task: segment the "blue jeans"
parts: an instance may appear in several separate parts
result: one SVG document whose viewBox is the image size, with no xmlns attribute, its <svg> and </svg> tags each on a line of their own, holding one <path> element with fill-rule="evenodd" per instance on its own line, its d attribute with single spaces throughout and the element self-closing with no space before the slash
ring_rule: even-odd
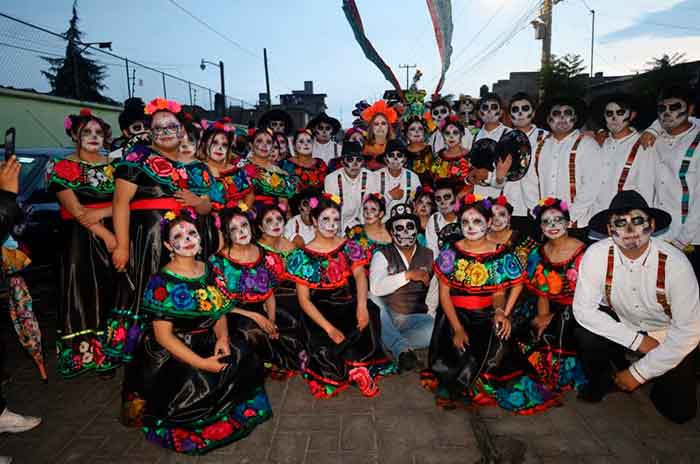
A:
<svg viewBox="0 0 700 464">
<path fill-rule="evenodd" d="M 428 347 L 431 340 L 435 317 L 425 313 L 403 314 L 392 311 L 379 297 L 371 294 L 370 299 L 380 308 L 381 326 L 381 334 L 382 342 L 392 353 L 397 360 L 400 354 L 410 349 L 419 349 Z"/>
</svg>

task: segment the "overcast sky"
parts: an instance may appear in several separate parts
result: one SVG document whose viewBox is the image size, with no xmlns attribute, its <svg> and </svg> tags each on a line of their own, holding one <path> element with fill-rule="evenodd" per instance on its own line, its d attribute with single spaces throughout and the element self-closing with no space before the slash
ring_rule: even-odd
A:
<svg viewBox="0 0 700 464">
<path fill-rule="evenodd" d="M 305 1 L 177 0 L 179 4 L 239 45 L 227 42 L 179 9 L 169 0 L 126 0 L 112 1 L 84 0 L 79 3 L 79 12 L 86 41 L 112 40 L 115 52 L 216 89 L 219 85 L 217 69 L 200 71 L 200 58 L 225 62 L 227 93 L 254 102 L 264 87 L 262 48 L 267 47 L 272 70 L 271 89 L 273 96 L 303 88 L 303 80 L 313 80 L 317 92 L 327 93 L 328 113 L 341 117 L 345 126 L 353 120 L 350 114 L 355 101 L 379 97 L 390 86 L 364 55 L 356 43 L 342 10 L 340 0 L 309 0 Z M 589 67 L 591 20 L 588 6 L 596 10 L 595 71 L 611 75 L 632 73 L 644 69 L 647 61 L 664 53 L 685 52 L 687 60 L 700 60 L 700 0 L 563 0 L 554 7 L 553 54 L 579 53 Z M 528 22 L 518 20 L 538 4 L 536 0 L 453 0 L 454 39 L 453 62 L 444 87 L 445 92 L 477 95 L 479 86 L 507 78 L 510 71 L 535 71 L 539 68 L 541 46 Z M 425 0 L 357 0 L 367 34 L 378 51 L 403 83 L 406 75 L 398 64 L 417 64 L 424 74 L 422 85 L 431 92 L 438 78 L 440 62 Z M 66 30 L 73 0 L 3 0 L 0 11 L 60 32 Z M 497 50 L 490 53 L 506 37 L 512 37 Z M 110 72 L 123 73 L 115 67 Z"/>
</svg>

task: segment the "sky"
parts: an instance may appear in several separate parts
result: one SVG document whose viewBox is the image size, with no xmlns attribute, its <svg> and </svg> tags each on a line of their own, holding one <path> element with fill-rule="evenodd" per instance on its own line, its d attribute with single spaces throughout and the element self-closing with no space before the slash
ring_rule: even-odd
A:
<svg viewBox="0 0 700 464">
<path fill-rule="evenodd" d="M 354 37 L 341 8 L 342 0 L 267 1 L 203 0 L 82 0 L 77 4 L 85 41 L 112 41 L 113 52 L 214 89 L 219 89 L 218 68 L 199 69 L 200 59 L 225 62 L 227 94 L 253 103 L 265 88 L 262 48 L 267 48 L 271 72 L 271 92 L 275 102 L 280 94 L 303 88 L 304 80 L 313 80 L 315 92 L 327 94 L 328 112 L 349 126 L 353 105 L 361 99 L 374 100 L 391 87 L 372 63 L 365 58 Z M 554 6 L 552 51 L 555 55 L 580 54 L 588 71 L 590 65 L 591 9 L 596 10 L 594 71 L 615 76 L 643 71 L 651 58 L 667 53 L 686 53 L 685 60 L 700 60 L 700 0 L 562 0 Z M 528 21 L 536 16 L 537 0 L 451 0 L 454 26 L 452 63 L 442 93 L 478 95 L 479 87 L 507 78 L 510 72 L 539 69 L 541 45 Z M 403 84 L 407 76 L 399 64 L 416 64 L 424 74 L 420 85 L 431 93 L 439 77 L 440 60 L 425 0 L 356 0 L 367 36 Z M 71 13 L 72 0 L 3 0 L 0 12 L 61 32 L 66 30 Z M 58 45 L 20 34 L 20 28 L 0 20 L 0 46 L 4 39 L 16 45 L 26 40 L 29 48 L 62 53 Z M 107 69 L 116 76 L 109 82 L 111 92 L 119 97 L 127 92 L 124 71 L 116 63 Z M 144 88 L 136 87 L 136 94 L 158 84 L 157 76 L 138 70 L 137 82 L 144 81 Z M 23 65 L 21 77 L 30 84 L 41 78 L 35 65 Z M 177 7 L 177 3 L 225 37 L 221 37 Z M 17 65 L 2 56 L 5 51 L 0 47 L 0 67 Z"/>
</svg>

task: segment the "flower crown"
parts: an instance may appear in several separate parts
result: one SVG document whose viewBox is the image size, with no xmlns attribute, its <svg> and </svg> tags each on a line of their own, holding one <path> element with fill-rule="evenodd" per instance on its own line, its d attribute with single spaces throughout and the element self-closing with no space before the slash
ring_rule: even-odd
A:
<svg viewBox="0 0 700 464">
<path fill-rule="evenodd" d="M 389 106 L 385 100 L 379 100 L 372 105 L 361 113 L 363 120 L 369 123 L 376 115 L 381 114 L 385 116 L 391 125 L 395 124 L 398 118 L 398 115 L 394 109 Z"/>
<path fill-rule="evenodd" d="M 481 205 L 487 210 L 491 210 L 492 204 L 490 200 L 478 194 L 467 194 L 463 199 L 461 203 L 457 202 L 455 205 L 455 211 L 457 211 L 463 206 Z"/>
<path fill-rule="evenodd" d="M 64 118 L 64 128 L 69 131 L 73 128 L 73 118 L 80 117 L 93 117 L 92 111 L 88 108 L 81 108 L 78 115 L 69 115 Z"/>
<path fill-rule="evenodd" d="M 386 201 L 384 197 L 381 194 L 377 193 L 369 193 L 364 196 L 362 204 L 363 203 L 364 204 L 369 201 L 372 200 L 380 204 L 381 206 Z"/>
<path fill-rule="evenodd" d="M 564 213 L 566 213 L 570 210 L 568 204 L 565 200 L 552 197 L 545 197 L 547 198 L 540 199 L 537 205 L 533 210 L 534 217 L 539 217 L 542 213 L 544 209 L 552 207 L 559 209 Z"/>
<path fill-rule="evenodd" d="M 251 140 L 256 137 L 259 133 L 266 133 L 272 137 L 274 136 L 274 132 L 269 128 L 252 128 L 248 130 L 248 136 L 249 136 Z"/>
<path fill-rule="evenodd" d="M 325 192 L 321 195 L 323 195 L 323 197 L 331 201 L 337 205 L 340 206 L 342 202 L 341 198 L 337 195 L 328 193 L 329 192 Z"/>
<path fill-rule="evenodd" d="M 505 207 L 510 204 L 506 196 L 502 195 L 500 195 L 495 199 L 495 203 L 493 204 Z"/>
<path fill-rule="evenodd" d="M 440 130 L 444 130 L 447 125 L 450 124 L 458 124 L 460 128 L 461 126 L 462 128 L 462 124 L 457 114 L 451 114 L 450 115 L 446 117 L 443 121 L 440 122 Z"/>
<path fill-rule="evenodd" d="M 183 208 L 170 210 L 166 212 L 160 221 L 162 231 L 165 233 L 171 225 L 175 222 L 180 220 L 193 221 L 197 221 L 197 215 L 193 208 L 187 207 Z"/>
<path fill-rule="evenodd" d="M 170 112 L 174 114 L 179 114 L 182 108 L 180 104 L 174 101 L 161 98 L 156 98 L 148 103 L 145 107 L 144 113 L 148 115 L 152 115 L 158 111 L 165 110 Z"/>
</svg>

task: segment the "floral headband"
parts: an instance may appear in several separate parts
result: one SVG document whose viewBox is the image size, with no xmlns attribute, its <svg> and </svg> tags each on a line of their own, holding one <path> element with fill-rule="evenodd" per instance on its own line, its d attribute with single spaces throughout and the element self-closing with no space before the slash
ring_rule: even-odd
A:
<svg viewBox="0 0 700 464">
<path fill-rule="evenodd" d="M 482 206 L 487 210 L 489 210 L 492 208 L 492 204 L 489 199 L 477 194 L 467 194 L 463 199 L 461 203 L 457 202 L 455 205 L 455 213 L 463 206 L 475 206 L 480 204 Z"/>
<path fill-rule="evenodd" d="M 569 209 L 568 203 L 565 200 L 552 197 L 547 197 L 540 200 L 537 206 L 533 209 L 533 213 L 535 217 L 540 217 L 544 209 L 552 207 L 556 208 L 560 210 L 564 213 L 568 213 Z"/>
<path fill-rule="evenodd" d="M 342 202 L 341 198 L 337 195 L 328 193 L 329 192 L 325 192 L 321 195 L 323 195 L 323 197 L 331 201 L 337 205 L 338 206 L 340 206 Z M 318 206 L 318 202 L 317 201 L 316 206 Z M 311 205 L 311 200 L 310 203 Z"/>
<path fill-rule="evenodd" d="M 454 114 L 451 114 L 440 123 L 440 130 L 444 130 L 447 125 L 450 124 L 456 125 L 463 130 L 460 131 L 464 132 L 463 127 L 461 121 L 460 121 L 458 116 Z"/>
<path fill-rule="evenodd" d="M 168 111 L 174 114 L 179 114 L 182 108 L 180 104 L 174 101 L 161 98 L 156 98 L 148 103 L 145 107 L 144 113 L 148 115 L 152 115 L 158 111 Z"/>
<path fill-rule="evenodd" d="M 379 100 L 371 106 L 362 111 L 361 115 L 363 120 L 369 123 L 376 115 L 381 114 L 385 116 L 391 125 L 395 124 L 398 118 L 398 115 L 394 109 L 389 106 L 385 100 Z"/>
<path fill-rule="evenodd" d="M 72 130 L 73 124 L 73 118 L 76 118 L 76 115 L 69 115 L 64 118 L 64 128 L 68 131 Z M 94 117 L 90 109 L 86 108 L 81 108 L 78 116 L 83 117 Z"/>
<path fill-rule="evenodd" d="M 179 220 L 184 220 L 193 222 L 197 220 L 197 215 L 193 208 L 189 207 L 185 207 L 183 208 L 170 210 L 166 212 L 160 221 L 162 231 L 164 233 L 169 229 L 170 225 Z"/>
<path fill-rule="evenodd" d="M 510 204 L 506 196 L 502 195 L 500 195 L 494 200 L 496 201 L 492 204 L 497 205 L 504 207 L 506 207 Z"/>
</svg>

